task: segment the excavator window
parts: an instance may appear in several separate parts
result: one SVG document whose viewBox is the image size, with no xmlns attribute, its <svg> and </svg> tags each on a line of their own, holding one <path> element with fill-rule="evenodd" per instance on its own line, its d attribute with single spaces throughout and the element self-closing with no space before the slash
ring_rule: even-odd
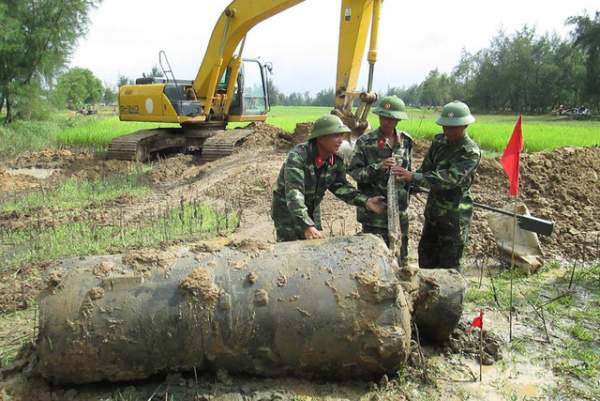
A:
<svg viewBox="0 0 600 401">
<path fill-rule="evenodd" d="M 225 72 L 222 76 L 218 83 L 217 88 L 217 92 L 220 93 L 226 93 L 227 87 L 231 72 L 231 68 L 227 68 Z"/>
<path fill-rule="evenodd" d="M 258 60 L 250 59 L 244 59 L 241 68 L 237 83 L 235 97 L 229 114 L 234 115 L 242 115 L 246 116 L 253 115 L 265 115 L 268 110 L 268 103 L 266 89 L 266 79 L 263 66 Z"/>
</svg>

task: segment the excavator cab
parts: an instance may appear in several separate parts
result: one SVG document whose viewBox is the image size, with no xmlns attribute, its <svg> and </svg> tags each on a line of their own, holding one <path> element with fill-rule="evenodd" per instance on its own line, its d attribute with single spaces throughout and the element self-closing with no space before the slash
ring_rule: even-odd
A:
<svg viewBox="0 0 600 401">
<path fill-rule="evenodd" d="M 258 120 L 262 117 L 265 118 L 270 108 L 267 87 L 267 68 L 258 59 L 244 59 L 240 68 L 240 72 L 238 75 L 234 96 L 228 115 L 228 121 L 240 121 L 243 117 L 256 116 Z M 219 89 L 224 88 L 226 91 L 231 70 L 228 68 L 219 85 Z"/>
<path fill-rule="evenodd" d="M 175 148 L 180 149 L 189 147 L 202 148 L 202 158 L 207 161 L 226 156 L 252 132 L 251 130 L 237 130 L 233 133 L 224 130 L 229 122 L 250 122 L 265 121 L 269 110 L 267 87 L 267 73 L 270 69 L 256 59 L 243 59 L 238 61 L 238 69 L 227 67 L 215 88 L 215 105 L 208 114 L 204 114 L 203 105 L 199 100 L 193 88 L 193 80 L 176 80 L 165 54 L 161 51 L 160 64 L 164 74 L 164 78 L 150 77 L 138 78 L 134 84 L 121 87 L 119 96 L 120 112 L 120 119 L 127 121 L 158 121 L 179 123 L 182 128 L 160 128 L 140 131 L 113 139 L 109 147 L 108 158 L 144 161 L 151 157 L 151 154 Z M 231 105 L 226 106 L 228 98 Z"/>
</svg>

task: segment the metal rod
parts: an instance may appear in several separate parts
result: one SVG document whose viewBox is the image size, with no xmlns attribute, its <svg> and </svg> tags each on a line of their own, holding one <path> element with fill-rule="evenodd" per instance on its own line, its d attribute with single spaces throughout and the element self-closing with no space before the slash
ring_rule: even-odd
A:
<svg viewBox="0 0 600 401">
<path fill-rule="evenodd" d="M 516 214 L 516 212 L 512 212 L 476 202 L 473 202 L 473 206 L 479 208 L 512 217 L 516 217 L 521 228 L 525 230 L 535 232 L 544 235 L 551 235 L 554 228 L 554 222 L 542 219 L 532 216 Z M 413 186 L 416 193 L 421 192 L 429 194 L 431 192 L 425 188 Z"/>
<path fill-rule="evenodd" d="M 369 63 L 369 70 L 368 81 L 367 92 L 371 92 L 373 86 L 374 74 L 374 63 Z"/>
<path fill-rule="evenodd" d="M 512 246 L 511 257 L 510 280 L 510 291 L 509 314 L 509 342 L 512 342 L 512 332 L 513 310 L 513 281 L 515 261 L 515 248 L 516 236 L 517 218 L 515 213 L 513 220 L 513 227 Z M 515 208 L 516 206 L 516 202 L 514 202 Z"/>
<path fill-rule="evenodd" d="M 482 326 L 480 327 L 479 334 L 479 349 L 480 353 L 479 362 L 479 381 L 482 382 L 482 375 L 483 355 L 483 320 L 482 322 Z"/>
<path fill-rule="evenodd" d="M 239 58 L 243 57 L 242 56 L 246 41 L 247 37 L 247 35 L 245 35 L 241 43 L 238 55 Z"/>
</svg>

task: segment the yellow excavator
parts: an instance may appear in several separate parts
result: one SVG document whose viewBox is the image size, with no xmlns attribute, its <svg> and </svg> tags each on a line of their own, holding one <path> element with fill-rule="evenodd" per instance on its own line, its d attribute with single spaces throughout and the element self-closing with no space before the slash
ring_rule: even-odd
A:
<svg viewBox="0 0 600 401">
<path fill-rule="evenodd" d="M 203 160 L 212 160 L 231 154 L 236 146 L 253 133 L 251 129 L 226 130 L 229 122 L 257 122 L 266 120 L 269 107 L 267 84 L 267 71 L 271 66 L 254 59 L 242 58 L 247 33 L 257 24 L 304 1 L 302 0 L 234 0 L 224 10 L 214 28 L 201 65 L 193 81 L 176 80 L 164 51 L 159 53 L 159 62 L 164 73 L 164 78 L 138 78 L 135 85 L 123 85 L 119 91 L 119 115 L 121 121 L 138 121 L 164 123 L 178 123 L 180 127 L 143 130 L 114 139 L 109 146 L 108 158 L 145 161 L 154 153 L 174 148 L 195 147 L 200 148 Z M 334 113 L 356 132 L 360 133 L 367 128 L 366 116 L 377 97 L 372 91 L 374 66 L 377 56 L 377 42 L 380 12 L 383 0 L 341 0 L 341 9 Z M 356 92 L 359 70 L 370 33 L 370 47 L 368 52 L 369 74 L 367 92 Z M 353 112 L 353 105 L 358 98 L 360 105 Z"/>
</svg>

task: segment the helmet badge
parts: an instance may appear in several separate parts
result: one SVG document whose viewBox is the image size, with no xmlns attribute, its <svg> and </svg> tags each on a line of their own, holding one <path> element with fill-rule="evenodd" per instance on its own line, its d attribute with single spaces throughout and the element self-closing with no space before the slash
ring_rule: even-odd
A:
<svg viewBox="0 0 600 401">
<path fill-rule="evenodd" d="M 454 114 L 455 113 L 451 112 L 449 113 L 448 114 L 449 119 L 450 118 L 454 118 Z"/>
<path fill-rule="evenodd" d="M 384 106 L 385 109 L 387 110 L 391 108 L 391 104 L 390 103 L 386 103 Z"/>
</svg>

